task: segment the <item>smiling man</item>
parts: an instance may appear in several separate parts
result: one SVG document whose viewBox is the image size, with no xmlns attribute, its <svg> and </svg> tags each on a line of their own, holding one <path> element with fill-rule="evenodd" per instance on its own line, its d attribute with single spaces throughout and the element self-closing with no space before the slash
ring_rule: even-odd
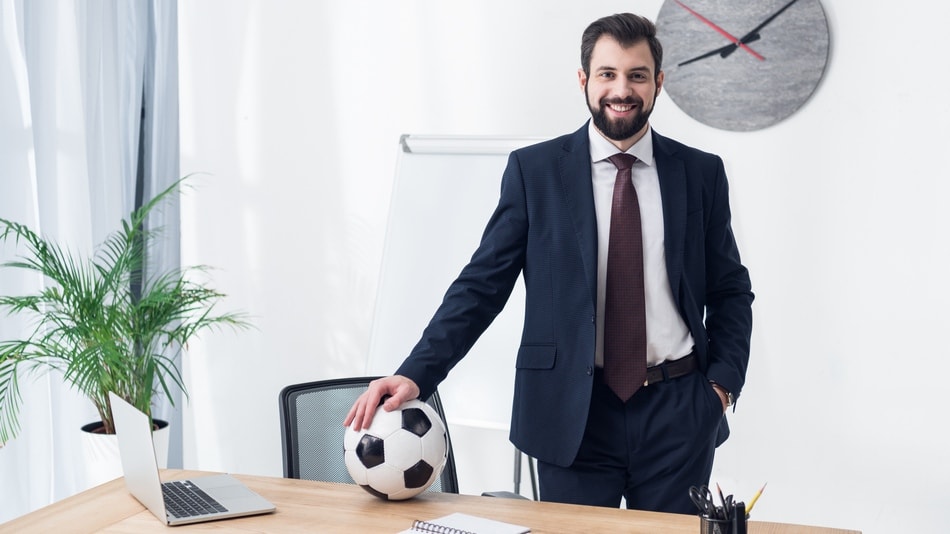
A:
<svg viewBox="0 0 950 534">
<path fill-rule="evenodd" d="M 708 483 L 716 446 L 728 436 L 725 414 L 744 384 L 752 325 L 752 287 L 733 236 L 726 178 L 722 160 L 653 132 L 648 121 L 663 83 L 662 50 L 651 21 L 632 14 L 618 14 L 594 21 L 582 34 L 580 81 L 592 119 L 575 133 L 512 152 L 503 177 L 500 199 L 471 260 L 451 286 L 415 348 L 393 375 L 373 382 L 354 405 L 343 424 L 366 428 L 382 398 L 389 411 L 408 399 L 428 397 L 502 310 L 519 275 L 523 274 L 526 293 L 524 330 L 517 357 L 510 439 L 515 446 L 538 460 L 541 500 L 615 507 L 624 499 L 629 508 L 695 514 L 688 488 Z"/>
<path fill-rule="evenodd" d="M 646 133 L 650 115 L 662 85 L 663 73 L 658 70 L 657 62 L 662 53 L 657 42 L 656 55 L 647 40 L 641 40 L 634 43 L 618 41 L 618 37 L 609 34 L 586 34 L 582 49 L 582 68 L 578 70 L 580 84 L 585 94 L 594 125 L 601 134 L 615 144 L 622 151 L 626 151 Z M 625 34 L 617 33 L 620 38 Z"/>
</svg>

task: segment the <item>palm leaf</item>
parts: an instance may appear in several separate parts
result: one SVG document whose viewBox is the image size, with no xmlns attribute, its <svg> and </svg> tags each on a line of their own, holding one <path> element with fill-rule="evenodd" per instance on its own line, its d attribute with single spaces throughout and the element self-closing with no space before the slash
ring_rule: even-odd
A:
<svg viewBox="0 0 950 534">
<path fill-rule="evenodd" d="M 44 287 L 32 295 L 0 296 L 0 308 L 11 314 L 25 314 L 34 321 L 35 329 L 24 339 L 0 342 L 0 444 L 18 433 L 20 401 L 18 375 L 45 370 L 60 369 L 69 384 L 91 400 L 99 412 L 108 431 L 113 428 L 107 392 L 112 391 L 149 414 L 153 395 L 162 391 L 170 400 L 175 389 L 187 394 L 176 358 L 187 342 L 204 330 L 226 327 L 241 328 L 249 326 L 244 314 L 215 312 L 215 306 L 225 295 L 191 279 L 209 270 L 203 266 L 169 270 L 149 276 L 145 268 L 149 243 L 162 229 L 147 229 L 148 216 L 184 185 L 187 176 L 169 186 L 122 221 L 120 228 L 108 236 L 88 258 L 40 236 L 23 224 L 0 218 L 0 240 L 15 242 L 25 253 L 0 265 L 2 267 L 36 272 L 44 278 Z"/>
</svg>

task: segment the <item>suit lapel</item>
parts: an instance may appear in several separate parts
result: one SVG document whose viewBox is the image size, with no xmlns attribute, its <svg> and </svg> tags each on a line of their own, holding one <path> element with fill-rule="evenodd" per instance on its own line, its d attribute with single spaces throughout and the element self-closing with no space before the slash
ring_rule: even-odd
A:
<svg viewBox="0 0 950 534">
<path fill-rule="evenodd" d="M 684 162 L 676 155 L 676 151 L 668 139 L 653 131 L 654 156 L 657 167 L 663 207 L 665 252 L 669 280 L 674 298 L 678 299 L 684 262 L 685 237 L 687 214 L 687 180 Z"/>
<path fill-rule="evenodd" d="M 591 298 L 596 300 L 597 278 L 597 230 L 591 176 L 588 128 L 586 124 L 565 140 L 559 160 L 559 171 L 562 188 L 578 241 Z M 674 298 L 678 298 L 683 269 L 687 212 L 687 180 L 684 162 L 677 156 L 675 147 L 669 140 L 653 131 L 654 152 L 659 180 L 663 207 L 665 252 L 669 279 Z"/>
<path fill-rule="evenodd" d="M 559 158 L 559 169 L 561 185 L 578 242 L 585 271 L 586 279 L 592 301 L 595 302 L 597 285 L 597 231 L 592 184 L 588 128 L 586 124 L 567 138 L 562 145 L 562 152 Z"/>
</svg>

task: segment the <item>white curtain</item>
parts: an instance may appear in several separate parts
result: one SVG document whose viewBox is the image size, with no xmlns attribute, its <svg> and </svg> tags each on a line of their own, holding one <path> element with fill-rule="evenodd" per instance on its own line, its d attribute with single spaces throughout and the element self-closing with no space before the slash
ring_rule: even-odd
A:
<svg viewBox="0 0 950 534">
<path fill-rule="evenodd" d="M 136 204 L 136 191 L 146 199 L 178 178 L 177 4 L 170 0 L 0 0 L 0 216 L 25 223 L 73 250 L 92 251 Z M 83 487 L 81 461 L 76 455 L 79 427 L 97 418 L 90 402 L 68 388 L 57 375 L 20 376 L 21 404 L 19 436 L 0 448 L 0 523 L 88 488 Z M 163 211 L 166 243 L 154 250 L 161 266 L 178 264 L 178 207 Z M 0 271 L 0 294 L 15 294 L 36 290 L 43 281 L 7 269 Z M 0 339 L 23 336 L 27 325 L 15 317 L 0 317 Z M 180 462 L 180 439 L 173 438 L 170 465 Z M 157 407 L 161 417 L 178 419 L 167 407 Z M 0 244 L 0 258 L 8 259 L 11 251 Z"/>
</svg>

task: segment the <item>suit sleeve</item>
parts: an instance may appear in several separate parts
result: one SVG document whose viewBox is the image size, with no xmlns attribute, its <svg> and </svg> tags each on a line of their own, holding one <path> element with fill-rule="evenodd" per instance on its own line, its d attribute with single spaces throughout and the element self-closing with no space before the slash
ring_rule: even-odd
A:
<svg viewBox="0 0 950 534">
<path fill-rule="evenodd" d="M 448 289 L 441 304 L 423 332 L 420 340 L 395 373 L 413 379 L 419 387 L 421 399 L 428 398 L 453 367 L 461 360 L 504 307 L 524 266 L 527 229 L 525 190 L 518 158 L 516 152 L 511 154 L 503 176 L 499 201 L 485 228 L 479 245 L 471 259 Z M 439 243 L 432 243 L 433 249 L 438 250 Z"/>
<path fill-rule="evenodd" d="M 705 323 L 708 345 L 709 364 L 706 375 L 710 380 L 720 384 L 738 397 L 743 386 L 749 359 L 752 324 L 752 311 L 751 306 L 754 296 L 748 271 L 741 261 L 731 223 L 728 186 L 722 161 L 717 158 L 718 167 L 715 178 L 708 187 L 706 199 L 710 206 L 705 224 L 705 288 L 706 318 Z"/>
</svg>

